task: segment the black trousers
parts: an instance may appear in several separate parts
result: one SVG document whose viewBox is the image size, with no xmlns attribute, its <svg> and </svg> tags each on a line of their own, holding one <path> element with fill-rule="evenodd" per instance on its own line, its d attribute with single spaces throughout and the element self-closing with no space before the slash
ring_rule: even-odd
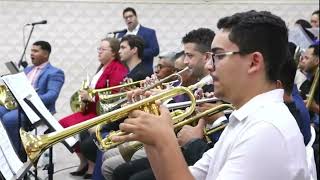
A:
<svg viewBox="0 0 320 180">
<path fill-rule="evenodd" d="M 84 157 L 93 162 L 97 161 L 96 160 L 97 154 L 97 149 L 98 149 L 96 145 L 93 140 L 93 138 L 88 131 L 85 131 L 80 133 L 80 151 L 84 156 Z"/>
<path fill-rule="evenodd" d="M 155 177 L 153 173 L 149 162 L 147 158 L 143 158 L 141 159 L 135 160 L 121 165 L 116 168 L 113 173 L 113 179 L 116 180 L 155 180 Z M 202 157 L 203 153 L 207 151 L 208 149 L 212 147 L 213 146 L 206 144 L 208 143 L 201 139 L 196 139 L 182 147 L 182 151 L 185 159 L 188 165 L 192 165 L 198 160 Z"/>
<path fill-rule="evenodd" d="M 151 167 L 147 158 L 141 158 L 143 159 L 138 159 L 121 165 L 116 168 L 113 173 L 113 180 L 127 180 L 129 179 L 136 178 L 134 179 L 138 178 L 142 180 L 146 180 L 146 179 L 150 180 L 154 180 L 155 178 L 151 169 Z M 150 171 L 146 173 L 142 173 L 147 170 L 151 170 Z M 134 175 L 138 175 L 138 177 L 134 177 Z"/>
</svg>

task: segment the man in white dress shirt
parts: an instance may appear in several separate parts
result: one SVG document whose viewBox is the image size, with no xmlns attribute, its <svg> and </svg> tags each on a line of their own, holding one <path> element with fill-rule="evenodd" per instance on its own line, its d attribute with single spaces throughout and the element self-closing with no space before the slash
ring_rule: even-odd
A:
<svg viewBox="0 0 320 180">
<path fill-rule="evenodd" d="M 133 111 L 120 127 L 122 131 L 132 133 L 125 136 L 113 137 L 114 141 L 126 141 L 139 140 L 145 144 L 145 149 L 156 178 L 168 180 L 182 179 L 187 180 L 191 179 L 222 180 L 304 180 L 308 178 L 306 160 L 305 148 L 302 136 L 295 120 L 283 102 L 283 89 L 276 89 L 281 65 L 286 59 L 288 54 L 288 35 L 285 21 L 269 12 L 248 11 L 243 13 L 237 13 L 229 17 L 222 18 L 218 24 L 219 31 L 212 42 L 212 60 L 205 65 L 213 78 L 216 96 L 234 105 L 236 109 L 229 117 L 229 123 L 214 147 L 205 153 L 201 159 L 192 166 L 188 168 L 184 160 L 173 131 L 169 112 L 165 107 L 160 107 L 160 117 L 137 110 Z"/>
</svg>

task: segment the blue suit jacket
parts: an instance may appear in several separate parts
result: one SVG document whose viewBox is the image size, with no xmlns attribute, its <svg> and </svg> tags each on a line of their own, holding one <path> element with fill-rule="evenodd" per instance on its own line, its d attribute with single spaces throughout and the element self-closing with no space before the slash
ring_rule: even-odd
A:
<svg viewBox="0 0 320 180">
<path fill-rule="evenodd" d="M 144 53 L 143 57 L 142 62 L 147 65 L 148 69 L 149 67 L 152 73 L 153 71 L 153 58 L 159 54 L 159 47 L 157 39 L 155 30 L 140 25 L 139 31 L 138 31 L 137 35 L 141 37 L 144 41 Z M 126 31 L 120 32 L 117 36 L 118 38 L 122 38 L 126 33 L 128 31 L 124 30 Z"/>
<path fill-rule="evenodd" d="M 63 71 L 55 67 L 53 67 L 49 62 L 43 69 L 40 73 L 35 83 L 35 88 L 41 100 L 51 113 L 55 113 L 56 112 L 55 107 L 55 103 L 57 99 L 61 89 L 64 83 L 65 78 L 64 73 Z M 27 74 L 28 73 L 34 68 L 34 66 L 30 66 L 30 67 L 25 68 L 24 72 Z"/>
</svg>

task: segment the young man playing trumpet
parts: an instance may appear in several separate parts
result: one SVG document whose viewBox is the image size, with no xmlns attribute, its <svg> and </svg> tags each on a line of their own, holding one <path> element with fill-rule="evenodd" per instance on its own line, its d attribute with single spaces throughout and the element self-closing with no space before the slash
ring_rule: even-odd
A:
<svg viewBox="0 0 320 180">
<path fill-rule="evenodd" d="M 283 102 L 283 90 L 277 89 L 277 82 L 281 65 L 286 60 L 288 53 L 288 35 L 285 22 L 280 18 L 268 12 L 249 11 L 242 13 L 238 13 L 224 19 L 220 24 L 222 28 L 212 41 L 212 61 L 208 61 L 207 65 L 214 82 L 215 93 L 217 97 L 233 104 L 236 109 L 230 116 L 228 125 L 213 148 L 206 152 L 196 164 L 188 168 L 184 160 L 174 133 L 169 112 L 165 107 L 160 107 L 160 117 L 138 110 L 132 111 L 127 119 L 120 125 L 120 129 L 130 134 L 113 137 L 113 141 L 128 141 L 137 140 L 143 142 L 152 168 L 157 179 L 173 180 L 178 179 L 207 179 L 226 180 L 230 179 L 245 180 L 271 180 L 303 180 L 308 178 L 305 149 L 303 139 L 295 120 Z"/>
</svg>

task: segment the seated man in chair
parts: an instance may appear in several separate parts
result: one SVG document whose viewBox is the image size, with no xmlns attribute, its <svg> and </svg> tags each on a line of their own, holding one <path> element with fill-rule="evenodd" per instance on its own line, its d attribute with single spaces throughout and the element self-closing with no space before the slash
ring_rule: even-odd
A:
<svg viewBox="0 0 320 180">
<path fill-rule="evenodd" d="M 51 52 L 51 46 L 48 42 L 44 41 L 37 41 L 32 45 L 31 52 L 31 58 L 33 66 L 27 67 L 24 71 L 32 85 L 37 92 L 41 100 L 51 113 L 55 113 L 55 103 L 62 87 L 65 79 L 63 71 L 51 65 L 49 61 L 49 57 Z M 1 121 L 6 129 L 8 134 L 15 149 L 18 154 L 24 154 L 22 146 L 20 142 L 19 131 L 20 127 L 26 125 L 26 119 L 22 114 L 19 121 L 18 109 L 8 110 L 4 107 L 0 105 L 0 117 Z"/>
</svg>

